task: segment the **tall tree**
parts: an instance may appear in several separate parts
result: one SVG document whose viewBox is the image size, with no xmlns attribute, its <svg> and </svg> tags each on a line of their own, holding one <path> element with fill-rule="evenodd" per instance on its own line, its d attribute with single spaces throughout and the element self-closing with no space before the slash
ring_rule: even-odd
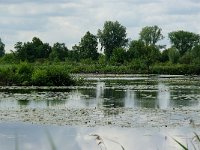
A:
<svg viewBox="0 0 200 150">
<path fill-rule="evenodd" d="M 23 43 L 21 42 L 17 42 L 15 45 L 16 52 L 18 59 L 19 59 L 24 61 L 25 60 L 32 62 L 36 60 L 36 59 L 47 58 L 48 58 L 50 53 L 51 53 L 51 48 L 48 43 L 44 43 L 38 38 L 34 37 L 32 40 L 32 42 Z"/>
<path fill-rule="evenodd" d="M 171 63 L 177 63 L 180 56 L 179 52 L 176 48 L 172 47 L 173 48 L 169 48 L 168 51 L 168 57 Z"/>
<path fill-rule="evenodd" d="M 97 60 L 98 56 L 99 55 L 97 51 L 98 49 L 97 45 L 98 46 L 97 38 L 96 36 L 92 34 L 88 31 L 81 39 L 81 42 L 79 43 L 80 51 L 80 57 L 83 59 L 90 58 L 94 60 Z"/>
<path fill-rule="evenodd" d="M 145 44 L 147 46 L 153 45 L 155 46 L 157 42 L 163 39 L 164 37 L 161 32 L 162 30 L 162 29 L 155 25 L 156 26 L 147 26 L 143 28 L 142 29 L 140 33 L 140 40 L 142 40 Z"/>
<path fill-rule="evenodd" d="M 191 52 L 192 61 L 194 64 L 198 64 L 199 66 L 200 62 L 200 45 L 198 45 L 194 47 Z"/>
<path fill-rule="evenodd" d="M 58 43 L 58 42 L 54 44 L 52 48 L 52 51 L 49 56 L 51 60 L 55 60 L 64 61 L 68 54 L 68 49 L 65 45 L 64 43 Z"/>
<path fill-rule="evenodd" d="M 127 33 L 126 32 L 126 28 L 123 26 L 117 21 L 114 22 L 110 21 L 106 21 L 104 24 L 103 30 L 98 29 L 98 34 L 97 34 L 102 47 L 103 49 L 104 47 L 104 52 L 106 56 L 107 60 L 109 60 L 112 55 L 114 49 L 118 48 L 122 48 L 127 45 L 128 39 L 126 37 Z"/>
<path fill-rule="evenodd" d="M 5 54 L 5 45 L 2 41 L 0 37 L 0 57 L 4 56 Z"/>
<path fill-rule="evenodd" d="M 146 50 L 144 42 L 141 40 L 134 40 L 130 42 L 128 52 L 127 50 L 128 56 L 130 59 L 137 59 L 139 58 L 140 59 L 144 58 L 144 57 L 146 54 Z"/>
<path fill-rule="evenodd" d="M 173 46 L 179 50 L 181 56 L 183 56 L 186 52 L 191 50 L 192 48 L 200 43 L 200 36 L 197 34 L 190 32 L 184 31 L 180 30 L 182 31 L 178 31 L 170 32 L 169 35 L 170 41 L 172 45 Z"/>
<path fill-rule="evenodd" d="M 113 50 L 113 53 L 111 59 L 111 63 L 115 64 L 116 65 L 120 65 L 124 63 L 126 59 L 126 53 L 125 49 L 121 48 L 117 48 Z"/>
<path fill-rule="evenodd" d="M 169 52 L 169 49 L 166 49 L 161 52 L 161 58 L 160 60 L 161 62 L 165 62 L 169 61 L 169 54 L 168 56 Z"/>
</svg>

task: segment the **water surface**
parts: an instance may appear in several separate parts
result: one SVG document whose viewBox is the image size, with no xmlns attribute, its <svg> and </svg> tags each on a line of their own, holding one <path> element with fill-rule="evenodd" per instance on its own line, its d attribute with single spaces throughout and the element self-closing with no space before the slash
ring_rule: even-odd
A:
<svg viewBox="0 0 200 150">
<path fill-rule="evenodd" d="M 18 87 L 10 88 L 0 88 L 0 109 L 10 109 L 31 108 L 89 108 L 93 107 L 114 108 L 120 107 L 135 108 L 152 108 L 165 109 L 181 107 L 199 107 L 200 95 L 200 77 L 196 76 L 181 76 L 159 75 L 161 76 L 153 75 L 121 75 L 116 76 L 112 75 L 108 76 L 98 75 L 94 75 L 90 76 L 85 76 L 85 86 L 69 87 L 50 87 L 46 87 L 43 89 Z"/>
<path fill-rule="evenodd" d="M 173 138 L 177 139 L 184 144 L 188 144 L 189 147 L 192 148 L 192 143 L 196 142 L 191 140 L 194 136 L 193 131 L 200 133 L 199 131 L 192 128 L 175 128 L 177 129 L 157 128 L 110 128 L 106 127 L 98 128 L 90 128 L 63 126 L 34 125 L 21 123 L 0 123 L 0 149 L 8 150 L 12 150 L 16 148 L 17 145 L 19 150 L 34 150 L 38 149 L 43 150 L 48 150 L 52 148 L 49 138 L 51 138 L 56 148 L 60 150 L 72 149 L 75 150 L 89 150 L 87 149 L 97 150 L 105 147 L 109 150 L 113 149 L 118 150 L 122 150 L 121 145 L 127 150 L 133 150 L 131 149 L 139 150 L 144 149 L 153 150 L 157 149 L 168 150 L 180 149 L 179 145 L 174 142 Z M 97 145 L 96 137 L 90 135 L 98 135 L 102 138 L 103 144 Z"/>
</svg>

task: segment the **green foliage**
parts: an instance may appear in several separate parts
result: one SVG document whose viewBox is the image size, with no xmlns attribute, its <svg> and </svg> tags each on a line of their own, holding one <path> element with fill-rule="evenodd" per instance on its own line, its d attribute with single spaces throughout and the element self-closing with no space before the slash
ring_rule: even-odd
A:
<svg viewBox="0 0 200 150">
<path fill-rule="evenodd" d="M 145 60 L 141 59 L 135 59 L 133 60 L 128 64 L 130 69 L 131 69 L 133 73 L 148 73 L 148 66 L 146 64 Z"/>
<path fill-rule="evenodd" d="M 198 45 L 194 47 L 191 52 L 192 62 L 195 64 L 200 64 L 200 45 Z"/>
<path fill-rule="evenodd" d="M 80 60 L 80 54 L 79 56 L 80 52 L 80 47 L 76 45 L 74 46 L 73 46 L 71 51 L 68 52 L 68 60 L 77 62 L 78 61 Z"/>
<path fill-rule="evenodd" d="M 76 81 L 70 76 L 68 70 L 67 72 L 67 68 L 61 65 L 57 66 L 40 66 L 34 67 L 33 65 L 24 62 L 17 65 L 9 66 L 1 66 L 0 69 L 0 85 L 18 85 L 20 86 L 27 85 L 50 86 L 67 86 L 76 84 Z"/>
<path fill-rule="evenodd" d="M 192 65 L 180 64 L 164 63 L 166 64 L 160 63 L 162 64 L 153 64 L 155 65 L 151 66 L 150 73 L 157 74 L 169 74 L 176 75 L 181 74 L 179 75 L 184 74 L 200 74 L 200 66 L 198 65 Z"/>
<path fill-rule="evenodd" d="M 75 81 L 69 76 L 69 72 L 60 66 L 51 66 L 47 68 L 38 69 L 34 70 L 34 71 L 31 78 L 32 82 L 33 85 L 44 86 L 44 85 L 53 86 L 67 86 L 75 84 Z"/>
<path fill-rule="evenodd" d="M 97 51 L 98 41 L 97 43 L 97 38 L 96 36 L 92 34 L 88 31 L 84 36 L 85 37 L 81 38 L 81 41 L 79 45 L 80 49 L 80 54 L 79 54 L 81 59 L 85 59 L 90 58 L 93 60 L 97 60 L 99 55 Z"/>
<path fill-rule="evenodd" d="M 128 39 L 126 37 L 127 33 L 126 32 L 126 28 L 123 26 L 117 21 L 114 22 L 110 21 L 106 21 L 104 24 L 103 30 L 98 29 L 98 34 L 97 34 L 102 47 L 104 50 L 105 56 L 106 54 L 106 58 L 108 61 L 111 57 L 114 49 L 119 48 L 125 47 L 128 41 Z"/>
<path fill-rule="evenodd" d="M 174 64 L 175 63 L 177 63 L 179 59 L 180 55 L 178 50 L 176 48 L 172 47 L 173 48 L 168 49 L 168 53 L 169 61 Z"/>
<path fill-rule="evenodd" d="M 145 62 L 148 67 L 149 68 L 151 64 L 153 64 L 159 61 L 161 57 L 161 54 L 159 50 L 156 46 L 150 45 L 152 46 L 146 46 L 146 49 Z"/>
<path fill-rule="evenodd" d="M 44 43 L 38 38 L 34 37 L 32 40 L 32 42 L 22 43 L 23 42 L 18 42 L 15 44 L 16 54 L 18 59 L 24 61 L 33 62 L 37 59 L 46 58 L 48 58 L 50 53 L 51 53 L 51 48 L 48 43 Z"/>
<path fill-rule="evenodd" d="M 51 47 L 48 43 L 44 43 L 38 38 L 34 37 L 31 42 L 24 42 L 26 43 L 19 42 L 15 44 L 16 51 L 9 54 L 5 54 L 4 45 L 0 38 L 0 56 L 4 56 L 0 58 L 0 84 L 3 85 L 69 85 L 74 84 L 74 80 L 70 78 L 69 73 L 152 73 L 175 74 L 200 74 L 200 36 L 197 34 L 185 31 L 177 31 L 169 33 L 169 37 L 172 44 L 171 48 L 164 50 L 161 54 L 160 50 L 161 46 L 157 43 L 164 38 L 161 32 L 162 30 L 157 26 L 147 26 L 141 29 L 139 40 L 133 40 L 128 44 L 128 40 L 126 37 L 126 28 L 117 21 L 114 22 L 110 21 L 106 21 L 102 30 L 98 30 L 97 37 L 88 31 L 81 39 L 80 43 L 72 47 L 72 50 L 68 50 L 64 43 L 56 43 Z M 101 49 L 104 54 L 100 54 L 97 52 L 98 48 L 98 40 L 101 45 Z M 23 64 L 22 61 L 26 61 Z M 35 64 L 29 64 L 30 62 Z"/>
<path fill-rule="evenodd" d="M 53 61 L 64 61 L 68 54 L 68 50 L 64 43 L 57 43 L 59 42 L 56 43 L 53 45 L 51 53 L 49 55 L 50 60 Z"/>
<path fill-rule="evenodd" d="M 121 65 L 122 65 L 126 59 L 126 53 L 125 49 L 121 48 L 117 48 L 115 49 L 114 49 L 110 62 L 112 63 L 110 64 Z"/>
<path fill-rule="evenodd" d="M 106 60 L 105 55 L 101 54 L 100 55 L 98 60 L 98 64 L 102 65 L 106 65 Z"/>
<path fill-rule="evenodd" d="M 31 66 L 32 65 L 25 62 L 20 63 L 17 67 L 16 74 L 16 75 L 18 79 L 17 78 L 17 83 L 21 85 L 30 85 L 31 81 L 30 83 L 31 79 L 31 76 L 34 68 Z"/>
<path fill-rule="evenodd" d="M 163 39 L 164 37 L 161 32 L 162 30 L 162 29 L 155 25 L 156 26 L 147 26 L 141 29 L 143 30 L 140 32 L 140 40 L 142 40 L 145 44 L 147 46 L 153 45 L 155 46 L 157 42 Z"/>
<path fill-rule="evenodd" d="M 161 62 L 165 62 L 169 61 L 169 49 L 166 49 L 162 51 L 160 60 Z"/>
<path fill-rule="evenodd" d="M 13 64 L 18 63 L 18 61 L 15 54 L 13 52 L 11 53 L 7 53 L 0 59 L 0 63 L 3 64 Z"/>
<path fill-rule="evenodd" d="M 177 48 L 179 51 L 181 56 L 183 56 L 186 52 L 191 50 L 194 46 L 198 45 L 200 41 L 200 36 L 197 34 L 191 32 L 183 31 L 173 31 L 175 32 L 170 32 L 169 35 L 170 41 L 173 47 Z"/>
<path fill-rule="evenodd" d="M 35 70 L 34 71 L 31 78 L 33 84 L 39 86 L 48 85 L 49 84 L 48 81 L 49 83 L 48 79 L 47 70 L 37 69 Z"/>
<path fill-rule="evenodd" d="M 141 40 L 134 40 L 130 43 L 129 48 L 129 50 L 127 52 L 128 57 L 130 60 L 135 59 L 139 59 L 137 58 L 143 59 L 145 57 L 146 53 L 145 45 L 143 41 Z"/>
<path fill-rule="evenodd" d="M 181 57 L 180 56 L 179 62 L 182 64 L 191 64 L 192 62 L 192 58 L 193 60 L 191 53 L 189 51 L 187 52 Z"/>
<path fill-rule="evenodd" d="M 0 37 L 0 57 L 4 56 L 5 54 L 5 45 L 2 41 Z"/>
</svg>

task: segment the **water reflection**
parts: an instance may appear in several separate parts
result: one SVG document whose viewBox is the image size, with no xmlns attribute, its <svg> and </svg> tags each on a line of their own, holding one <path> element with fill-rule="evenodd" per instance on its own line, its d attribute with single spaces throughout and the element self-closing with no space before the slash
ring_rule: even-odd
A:
<svg viewBox="0 0 200 150">
<path fill-rule="evenodd" d="M 125 78 L 123 83 L 123 77 L 119 80 L 108 80 L 110 79 L 102 80 L 92 81 L 90 85 L 88 80 L 87 87 L 78 87 L 70 89 L 65 90 L 65 89 L 51 91 L 47 90 L 33 91 L 30 90 L 27 92 L 17 90 L 16 89 L 17 93 L 6 92 L 4 91 L 0 92 L 0 109 L 14 108 L 19 109 L 22 107 L 31 108 L 58 108 L 56 109 L 65 108 L 92 108 L 96 107 L 103 108 L 101 107 L 110 108 L 124 107 L 139 108 L 152 108 L 167 109 L 173 107 L 181 107 L 185 106 L 192 107 L 199 105 L 200 97 L 200 88 L 191 82 L 189 78 L 184 77 L 182 81 L 182 77 L 170 78 L 164 77 L 166 78 L 147 77 L 143 78 L 135 77 L 130 76 L 129 78 Z M 178 83 L 181 82 L 181 85 Z"/>
<path fill-rule="evenodd" d="M 126 91 L 125 96 L 124 100 L 125 98 L 125 107 L 134 107 L 138 104 L 135 104 L 136 102 L 135 92 L 132 90 L 130 90 L 129 87 Z"/>
<path fill-rule="evenodd" d="M 169 87 L 162 83 L 159 83 L 158 85 L 158 89 L 157 104 L 158 108 L 162 109 L 166 109 L 169 108 L 170 104 L 170 92 Z"/>
<path fill-rule="evenodd" d="M 0 149 L 7 150 L 11 150 L 15 149 L 17 139 L 18 145 L 20 150 L 34 150 L 38 149 L 45 150 L 52 149 L 50 142 L 48 139 L 46 132 L 48 130 L 57 149 L 62 150 L 70 149 L 77 150 L 82 150 L 91 149 L 96 150 L 102 148 L 96 142 L 95 137 L 90 135 L 97 134 L 102 138 L 105 145 L 107 149 L 116 149 L 114 150 L 122 149 L 121 146 L 125 149 L 134 149 L 138 150 L 145 149 L 152 150 L 159 149 L 163 149 L 172 150 L 182 148 L 172 139 L 174 138 L 178 140 L 182 143 L 188 146 L 189 149 L 193 147 L 190 141 L 192 141 L 194 131 L 198 134 L 200 133 L 199 130 L 191 128 L 177 128 L 173 129 L 163 128 L 157 129 L 159 128 L 108 128 L 104 127 L 98 128 L 86 128 L 63 126 L 56 126 L 38 125 L 34 125 L 18 123 L 11 123 L 13 124 L 5 123 L 0 123 Z"/>
</svg>

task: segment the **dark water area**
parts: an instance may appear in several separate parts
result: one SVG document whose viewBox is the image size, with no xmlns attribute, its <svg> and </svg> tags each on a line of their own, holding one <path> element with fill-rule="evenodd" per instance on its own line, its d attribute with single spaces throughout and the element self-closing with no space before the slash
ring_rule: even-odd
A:
<svg viewBox="0 0 200 150">
<path fill-rule="evenodd" d="M 50 150 L 54 146 L 59 150 L 64 150 L 68 149 L 75 150 L 86 150 L 90 149 L 95 150 L 102 149 L 115 150 L 122 149 L 122 147 L 127 150 L 135 149 L 136 150 L 146 149 L 151 150 L 160 149 L 165 150 L 165 149 L 169 150 L 180 149 L 180 146 L 175 142 L 173 138 L 192 148 L 192 143 L 195 144 L 193 140 L 194 135 L 193 132 L 200 133 L 199 131 L 192 128 L 175 128 L 177 129 L 157 128 L 110 128 L 106 127 L 98 128 L 85 128 L 81 127 L 61 126 L 37 125 L 28 124 L 22 123 L 0 123 L 0 149 L 5 150 L 13 150 L 18 148 L 20 150 L 34 150 L 38 149 L 43 150 Z M 95 136 L 97 134 L 101 138 L 103 143 L 99 143 Z"/>
<path fill-rule="evenodd" d="M 55 87 L 33 89 L 29 88 L 21 89 L 21 87 L 9 88 L 0 88 L 0 109 L 10 109 L 31 108 L 89 108 L 93 107 L 114 108 L 122 107 L 129 108 L 152 108 L 165 109 L 181 107 L 199 107 L 200 103 L 200 77 L 196 76 L 195 77 L 187 76 L 172 76 L 139 75 L 132 75 L 116 76 L 112 75 L 108 76 L 98 75 L 99 76 L 92 75 L 94 76 L 85 76 L 85 86 L 69 87 L 53 88 Z"/>
</svg>

